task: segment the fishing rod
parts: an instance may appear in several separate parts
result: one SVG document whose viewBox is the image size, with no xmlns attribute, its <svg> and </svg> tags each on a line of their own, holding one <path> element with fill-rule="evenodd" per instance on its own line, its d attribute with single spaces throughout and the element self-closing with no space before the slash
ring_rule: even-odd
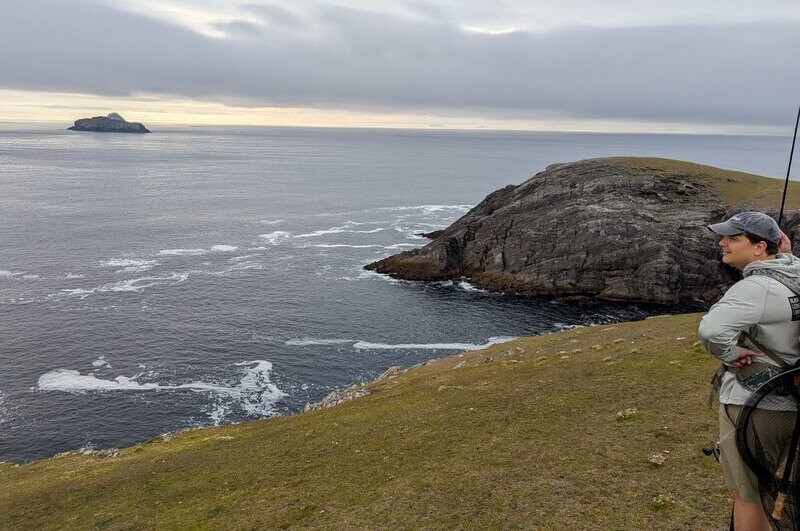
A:
<svg viewBox="0 0 800 531">
<path fill-rule="evenodd" d="M 781 225 L 783 216 L 784 208 L 788 185 L 792 162 L 793 155 L 797 136 L 798 128 L 798 124 L 800 124 L 800 105 L 798 111 L 790 154 L 786 177 L 784 187 L 781 204 L 778 222 L 779 227 Z"/>
</svg>

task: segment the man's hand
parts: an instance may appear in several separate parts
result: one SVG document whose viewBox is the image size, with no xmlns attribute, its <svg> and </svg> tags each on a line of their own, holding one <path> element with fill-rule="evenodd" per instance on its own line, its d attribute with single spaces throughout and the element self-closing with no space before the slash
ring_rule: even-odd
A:
<svg viewBox="0 0 800 531">
<path fill-rule="evenodd" d="M 765 355 L 763 353 L 745 348 L 740 346 L 739 349 L 739 357 L 735 361 L 731 363 L 731 366 L 735 368 L 739 368 L 747 365 L 751 365 L 755 357 L 762 357 Z"/>
<path fill-rule="evenodd" d="M 792 244 L 790 240 L 786 234 L 781 230 L 781 238 L 779 244 L 779 253 L 786 254 L 792 254 Z"/>
</svg>

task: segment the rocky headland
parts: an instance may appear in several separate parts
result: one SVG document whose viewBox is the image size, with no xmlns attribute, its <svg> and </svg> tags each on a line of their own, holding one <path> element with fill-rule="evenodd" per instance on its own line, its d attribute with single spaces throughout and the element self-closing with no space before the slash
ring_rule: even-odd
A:
<svg viewBox="0 0 800 531">
<path fill-rule="evenodd" d="M 714 302 L 739 274 L 720 262 L 714 234 L 706 226 L 744 209 L 777 209 L 783 184 L 780 180 L 670 159 L 624 158 L 604 158 L 552 165 L 519 185 L 510 185 L 494 192 L 446 229 L 427 234 L 433 240 L 422 248 L 403 252 L 364 266 L 368 269 L 406 280 L 435 281 L 464 277 L 484 289 L 545 296 L 582 297 L 662 303 L 674 303 L 694 299 Z M 784 219 L 783 229 L 794 239 L 794 231 L 800 224 L 800 214 L 791 211 Z M 791 182 L 788 206 L 797 208 L 800 185 Z"/>
<path fill-rule="evenodd" d="M 67 130 L 91 132 L 133 133 L 151 133 L 143 124 L 136 122 L 127 122 L 123 117 L 116 113 L 111 113 L 104 117 L 101 116 L 79 119 L 75 121 L 73 126 L 69 127 Z"/>
</svg>

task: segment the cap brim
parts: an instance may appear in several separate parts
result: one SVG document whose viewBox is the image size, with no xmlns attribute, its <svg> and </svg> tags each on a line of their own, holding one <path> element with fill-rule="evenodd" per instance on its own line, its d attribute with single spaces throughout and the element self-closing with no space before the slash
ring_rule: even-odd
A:
<svg viewBox="0 0 800 531">
<path fill-rule="evenodd" d="M 731 236 L 743 233 L 744 232 L 741 228 L 735 227 L 727 221 L 725 222 L 709 225 L 708 227 L 711 231 L 719 235 L 724 236 Z"/>
</svg>

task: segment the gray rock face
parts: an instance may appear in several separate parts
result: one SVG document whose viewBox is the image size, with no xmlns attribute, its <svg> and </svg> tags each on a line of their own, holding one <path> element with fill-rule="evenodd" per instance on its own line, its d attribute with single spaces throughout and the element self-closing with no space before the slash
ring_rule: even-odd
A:
<svg viewBox="0 0 800 531">
<path fill-rule="evenodd" d="M 590 296 L 604 299 L 672 303 L 690 299 L 716 300 L 739 273 L 720 263 L 716 237 L 706 226 L 724 218 L 730 209 L 717 189 L 701 177 L 653 168 L 634 168 L 616 159 L 591 159 L 573 163 L 553 165 L 518 186 L 511 185 L 492 193 L 463 217 L 439 233 L 433 233 L 434 240 L 421 249 L 403 252 L 367 265 L 366 269 L 409 280 L 440 280 L 465 277 L 484 289 L 548 296 Z"/>
<path fill-rule="evenodd" d="M 131 133 L 151 133 L 142 123 L 127 122 L 118 113 L 111 113 L 105 117 L 100 116 L 76 120 L 73 125 L 67 129 L 75 131 L 100 132 Z"/>
</svg>

